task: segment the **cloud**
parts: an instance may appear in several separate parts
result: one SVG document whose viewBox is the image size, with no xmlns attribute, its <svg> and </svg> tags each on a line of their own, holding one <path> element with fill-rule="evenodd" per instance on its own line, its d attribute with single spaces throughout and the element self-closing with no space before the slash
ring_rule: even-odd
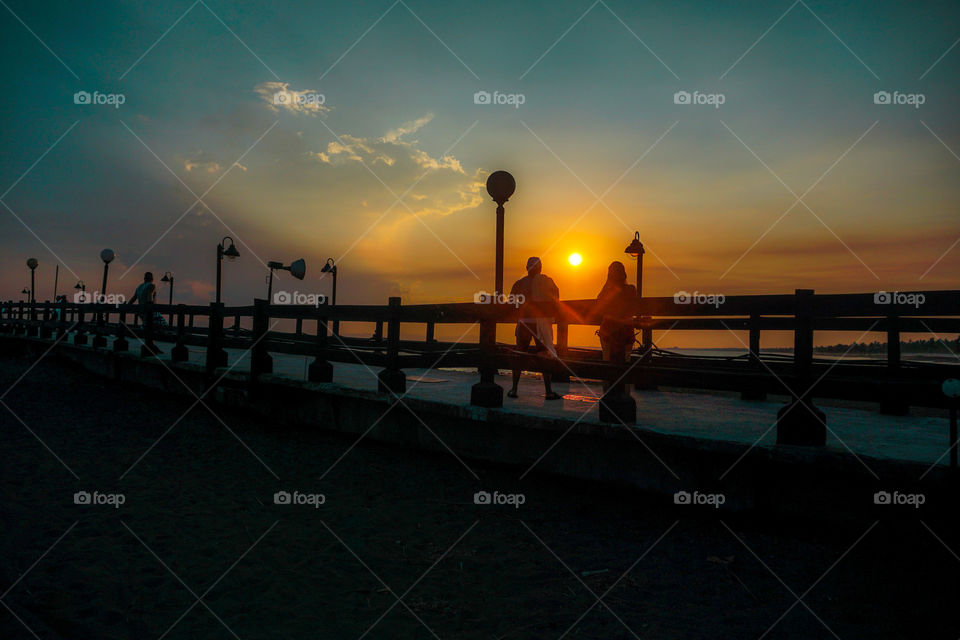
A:
<svg viewBox="0 0 960 640">
<path fill-rule="evenodd" d="M 198 150 L 187 157 L 184 161 L 184 167 L 187 172 L 199 171 L 197 172 L 215 173 L 221 171 L 222 167 L 216 160 L 212 154 Z"/>
<path fill-rule="evenodd" d="M 273 112 L 278 112 L 282 109 L 292 113 L 315 115 L 328 113 L 331 109 L 325 105 L 325 96 L 313 89 L 301 90 L 301 91 L 290 89 L 289 83 L 271 81 L 261 83 L 253 89 Z"/>
<path fill-rule="evenodd" d="M 479 170 L 470 175 L 453 155 L 435 157 L 418 147 L 418 142 L 407 138 L 433 120 L 433 114 L 427 113 L 423 117 L 407 122 L 379 137 L 361 137 L 345 134 L 327 144 L 325 150 L 318 152 L 307 152 L 308 156 L 322 163 L 334 166 L 365 165 L 380 174 L 385 181 L 402 185 L 396 193 L 400 195 L 412 184 L 417 183 L 403 199 L 419 215 L 445 215 L 477 206 L 483 201 L 484 173 Z M 406 208 L 398 204 L 400 210 Z"/>
</svg>

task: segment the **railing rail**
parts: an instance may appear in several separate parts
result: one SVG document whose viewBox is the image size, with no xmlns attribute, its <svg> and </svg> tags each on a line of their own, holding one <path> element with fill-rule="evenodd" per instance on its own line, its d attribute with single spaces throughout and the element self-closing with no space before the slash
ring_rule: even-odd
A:
<svg viewBox="0 0 960 640">
<path fill-rule="evenodd" d="M 104 347 L 111 336 L 114 350 L 125 350 L 128 338 L 175 343 L 173 360 L 187 360 L 187 346 L 205 347 L 208 373 L 227 364 L 226 349 L 253 349 L 251 379 L 272 371 L 270 352 L 314 356 L 309 378 L 323 383 L 332 380 L 331 362 L 359 362 L 381 368 L 380 389 L 400 394 L 405 388 L 404 368 L 439 366 L 477 367 L 481 382 L 474 388 L 473 401 L 482 406 L 502 405 L 502 389 L 494 383 L 497 370 L 516 367 L 605 380 L 624 379 L 649 389 L 658 384 L 742 391 L 745 398 L 759 399 L 769 393 L 879 400 L 883 410 L 898 414 L 911 405 L 945 406 L 945 401 L 934 389 L 945 376 L 957 377 L 957 364 L 907 362 L 900 351 L 900 336 L 905 333 L 960 334 L 960 290 L 853 294 L 816 294 L 810 289 L 784 295 L 738 295 L 704 302 L 700 296 L 650 297 L 635 301 L 634 328 L 644 337 L 633 359 L 623 364 L 601 362 L 597 352 L 568 346 L 570 326 L 599 326 L 595 300 L 569 300 L 540 304 L 543 313 L 553 315 L 557 328 L 557 360 L 520 352 L 496 342 L 497 325 L 516 322 L 522 310 L 506 304 L 447 303 L 402 305 L 400 298 L 391 298 L 387 305 L 272 305 L 262 299 L 245 306 L 158 304 L 148 306 L 9 301 L 0 303 L 0 331 L 17 332 L 44 339 L 64 339 L 72 331 L 75 344 L 84 345 L 92 335 L 94 347 Z M 671 357 L 652 351 L 653 331 L 746 332 L 742 341 L 746 358 L 726 360 Z M 821 332 L 886 333 L 888 345 L 886 362 L 874 362 L 824 362 L 814 354 L 814 333 Z M 760 352 L 762 333 L 773 331 L 794 333 L 792 357 L 773 358 Z M 436 326 L 477 324 L 480 342 L 460 345 L 436 340 Z M 371 338 L 339 335 L 329 328 L 346 323 L 373 324 Z M 401 339 L 401 333 L 409 334 L 411 325 L 421 325 L 423 340 Z M 292 331 L 273 330 L 285 321 Z"/>
</svg>

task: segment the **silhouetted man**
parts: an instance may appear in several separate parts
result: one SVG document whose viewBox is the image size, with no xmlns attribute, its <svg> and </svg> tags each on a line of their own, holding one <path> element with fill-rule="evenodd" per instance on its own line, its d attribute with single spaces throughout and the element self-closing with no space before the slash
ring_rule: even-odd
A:
<svg viewBox="0 0 960 640">
<path fill-rule="evenodd" d="M 522 300 L 521 313 L 515 332 L 517 348 L 529 352 L 532 341 L 534 353 L 547 352 L 554 356 L 552 325 L 554 318 L 542 315 L 548 311 L 542 311 L 538 303 L 555 301 L 559 299 L 559 289 L 552 279 L 541 273 L 542 265 L 539 257 L 530 257 L 526 263 L 527 275 L 514 283 L 510 294 L 518 300 Z M 545 400 L 561 399 L 551 388 L 551 376 L 549 372 L 542 372 L 545 388 Z M 521 370 L 516 368 L 513 371 L 512 387 L 507 394 L 509 398 L 517 398 Z"/>
<path fill-rule="evenodd" d="M 144 276 L 144 280 L 136 289 L 131 299 L 131 303 L 138 303 L 143 310 L 145 305 L 154 305 L 156 297 L 156 287 L 153 282 L 153 276 L 152 272 L 145 272 Z M 159 350 L 149 337 L 145 339 L 145 346 L 152 351 L 156 352 Z M 139 314 L 143 326 L 146 326 L 147 320 L 147 313 L 153 313 L 153 311 L 142 310 Z"/>
</svg>

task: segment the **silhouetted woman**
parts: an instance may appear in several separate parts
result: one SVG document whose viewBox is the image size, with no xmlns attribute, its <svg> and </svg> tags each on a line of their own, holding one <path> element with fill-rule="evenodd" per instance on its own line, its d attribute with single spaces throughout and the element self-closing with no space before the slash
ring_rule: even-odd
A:
<svg viewBox="0 0 960 640">
<path fill-rule="evenodd" d="M 623 263 L 615 261 L 609 265 L 607 279 L 597 298 L 595 312 L 602 319 L 598 332 L 600 339 L 604 360 L 616 363 L 625 363 L 633 346 L 635 336 L 633 318 L 633 306 L 636 299 L 636 290 L 634 286 L 627 283 L 627 276 Z"/>
</svg>

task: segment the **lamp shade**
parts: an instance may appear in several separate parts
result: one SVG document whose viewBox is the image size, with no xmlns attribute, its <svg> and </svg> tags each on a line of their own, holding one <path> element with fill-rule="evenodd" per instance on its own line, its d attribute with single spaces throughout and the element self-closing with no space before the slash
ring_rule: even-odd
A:
<svg viewBox="0 0 960 640">
<path fill-rule="evenodd" d="M 487 179 L 486 186 L 488 193 L 494 201 L 501 205 L 508 200 L 511 195 L 515 192 L 516 184 L 514 177 L 506 171 L 499 170 L 492 173 Z"/>
<path fill-rule="evenodd" d="M 644 247 L 643 246 L 639 239 L 639 232 L 636 232 L 634 238 L 624 251 L 626 254 L 630 255 L 635 258 L 636 258 L 645 253 Z"/>
<path fill-rule="evenodd" d="M 111 249 L 107 248 L 108 249 L 103 249 L 100 253 L 100 257 L 102 261 L 106 264 L 108 264 L 114 260 L 116 256 L 115 252 Z"/>
<path fill-rule="evenodd" d="M 288 269 L 291 274 L 296 278 L 300 280 L 304 279 L 306 267 L 305 264 L 305 260 L 301 258 L 291 263 Z"/>
<path fill-rule="evenodd" d="M 31 270 L 35 269 L 38 265 L 39 264 L 37 259 L 33 258 L 29 258 L 26 263 L 26 264 Z"/>
</svg>

